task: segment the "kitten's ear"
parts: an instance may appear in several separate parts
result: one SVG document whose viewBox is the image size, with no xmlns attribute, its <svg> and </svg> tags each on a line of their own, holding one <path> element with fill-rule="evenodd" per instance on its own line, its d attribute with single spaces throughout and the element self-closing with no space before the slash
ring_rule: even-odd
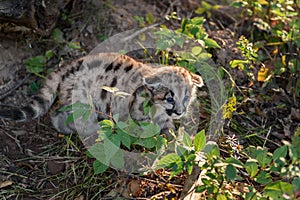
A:
<svg viewBox="0 0 300 200">
<path fill-rule="evenodd" d="M 192 82 L 198 87 L 202 87 L 204 84 L 202 77 L 200 75 L 194 74 L 191 73 Z"/>
<path fill-rule="evenodd" d="M 161 80 L 161 79 L 155 76 L 151 77 L 149 77 L 143 78 L 143 83 L 148 89 L 152 91 L 155 90 L 160 87 L 162 81 Z"/>
</svg>

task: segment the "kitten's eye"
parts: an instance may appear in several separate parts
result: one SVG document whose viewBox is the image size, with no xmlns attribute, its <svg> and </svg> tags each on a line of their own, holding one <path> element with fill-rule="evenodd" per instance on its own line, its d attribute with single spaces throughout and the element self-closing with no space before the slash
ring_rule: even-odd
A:
<svg viewBox="0 0 300 200">
<path fill-rule="evenodd" d="M 174 99 L 171 97 L 169 97 L 165 100 L 169 103 L 174 103 Z"/>
<path fill-rule="evenodd" d="M 189 96 L 185 96 L 184 98 L 184 102 L 188 101 L 189 100 Z"/>
</svg>

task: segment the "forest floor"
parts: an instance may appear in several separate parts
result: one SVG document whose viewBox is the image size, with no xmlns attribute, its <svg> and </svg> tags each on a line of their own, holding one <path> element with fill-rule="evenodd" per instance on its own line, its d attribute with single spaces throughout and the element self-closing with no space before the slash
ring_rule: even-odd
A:
<svg viewBox="0 0 300 200">
<path fill-rule="evenodd" d="M 178 199 L 183 188 L 186 177 L 184 173 L 168 181 L 170 172 L 162 170 L 143 176 L 127 174 L 111 169 L 100 175 L 93 175 L 92 159 L 86 156 L 85 149 L 77 135 L 63 136 L 57 133 L 51 125 L 49 114 L 31 122 L 17 123 L 0 120 L 0 193 L 1 199 L 104 199 L 116 199 L 116 195 L 127 198 L 146 199 L 152 198 L 159 199 Z M 51 35 L 30 34 L 26 33 L 18 37 L 0 37 L 0 86 L 5 84 L 9 78 L 21 82 L 21 85 L 7 96 L 0 99 L 2 105 L 6 104 L 21 105 L 36 91 L 42 81 L 41 77 L 31 74 L 28 78 L 24 60 L 39 55 L 44 55 L 46 51 L 52 50 L 56 56 L 45 64 L 50 68 L 56 66 L 63 60 L 70 60 L 79 56 L 86 55 L 105 39 L 115 34 L 135 28 L 149 26 L 149 22 L 159 22 L 166 16 L 176 12 L 178 17 L 184 18 L 194 16 L 194 12 L 200 5 L 195 1 L 175 1 L 125 0 L 121 1 L 113 0 L 108 1 L 76 0 L 69 2 L 62 12 Z M 294 83 L 289 80 L 295 80 L 284 74 L 280 76 L 272 83 L 266 86 L 257 81 L 251 82 L 245 71 L 229 67 L 229 61 L 243 58 L 236 45 L 240 36 L 247 34 L 247 27 L 250 22 L 240 17 L 240 10 L 224 5 L 218 10 L 212 11 L 212 16 L 208 17 L 205 26 L 208 35 L 220 45 L 222 49 L 212 50 L 213 60 L 217 66 L 224 67 L 230 75 L 223 78 L 226 87 L 232 84 L 231 79 L 235 80 L 237 93 L 243 96 L 251 90 L 251 96 L 243 102 L 237 106 L 237 111 L 231 119 L 231 126 L 224 127 L 224 133 L 228 135 L 241 135 L 241 144 L 261 145 L 265 142 L 270 149 L 280 146 L 282 140 L 290 140 L 300 123 L 300 98 L 295 93 Z M 167 27 L 171 29 L 181 28 L 180 20 L 164 21 Z M 210 118 L 209 114 L 201 113 L 202 120 L 208 122 Z M 252 69 L 252 74 L 257 74 L 261 66 L 257 66 Z M 80 48 L 70 48 L 69 43 L 80 44 Z M 267 50 L 272 54 L 275 49 L 271 48 Z M 272 68 L 273 63 L 267 63 Z M 47 70 L 41 72 L 47 74 Z"/>
</svg>

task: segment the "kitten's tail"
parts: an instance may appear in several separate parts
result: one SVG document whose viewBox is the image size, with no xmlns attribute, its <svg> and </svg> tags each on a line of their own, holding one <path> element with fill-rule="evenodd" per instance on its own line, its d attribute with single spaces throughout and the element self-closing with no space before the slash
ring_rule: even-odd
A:
<svg viewBox="0 0 300 200">
<path fill-rule="evenodd" d="M 49 74 L 40 90 L 37 95 L 34 96 L 28 104 L 24 106 L 19 108 L 11 106 L 6 106 L 2 109 L 0 107 L 0 118 L 10 120 L 22 122 L 23 121 L 28 121 L 43 115 L 49 110 L 53 103 L 56 97 L 56 93 L 60 84 L 64 79 L 78 70 L 83 62 L 84 58 L 80 58 L 59 68 L 58 70 Z"/>
</svg>

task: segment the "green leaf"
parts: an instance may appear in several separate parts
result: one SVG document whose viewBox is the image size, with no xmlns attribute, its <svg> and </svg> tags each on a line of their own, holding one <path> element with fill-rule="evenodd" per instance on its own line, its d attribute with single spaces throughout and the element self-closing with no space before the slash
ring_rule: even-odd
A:
<svg viewBox="0 0 300 200">
<path fill-rule="evenodd" d="M 257 163 L 252 160 L 249 159 L 249 161 L 248 159 L 245 165 L 245 168 L 251 179 L 252 178 L 258 173 L 258 167 Z"/>
<path fill-rule="evenodd" d="M 298 154 L 296 150 L 293 146 L 289 145 L 288 148 L 289 146 L 289 156 L 292 161 L 292 163 L 293 163 L 297 162 L 299 158 L 298 159 Z"/>
<path fill-rule="evenodd" d="M 52 37 L 54 41 L 60 44 L 60 43 L 64 43 L 65 41 L 63 37 L 63 33 L 57 28 L 55 29 L 54 29 L 52 33 Z"/>
<path fill-rule="evenodd" d="M 207 47 L 217 48 L 221 48 L 217 43 L 216 41 L 210 38 L 206 38 L 205 40 L 204 38 L 205 44 Z"/>
<path fill-rule="evenodd" d="M 155 147 L 157 142 L 155 138 L 151 137 L 143 139 L 144 141 L 143 140 L 144 147 L 150 149 L 154 147 Z"/>
<path fill-rule="evenodd" d="M 191 51 L 193 55 L 197 55 L 196 56 L 200 54 L 202 50 L 203 49 L 199 46 L 194 46 L 196 47 L 193 47 Z"/>
<path fill-rule="evenodd" d="M 193 169 L 193 165 L 191 164 L 187 164 L 186 167 L 187 172 L 190 176 L 191 174 Z"/>
<path fill-rule="evenodd" d="M 232 157 L 230 157 L 226 159 L 225 162 L 226 163 L 231 164 L 236 167 L 241 168 L 245 167 L 244 166 L 242 162 Z"/>
<path fill-rule="evenodd" d="M 131 145 L 131 136 L 125 132 L 119 129 L 117 131 L 118 138 L 119 137 L 121 142 L 126 148 L 130 149 Z"/>
<path fill-rule="evenodd" d="M 217 196 L 216 200 L 227 200 L 227 199 L 226 195 L 222 194 L 217 194 Z"/>
<path fill-rule="evenodd" d="M 201 193 L 205 191 L 206 189 L 206 185 L 200 185 L 202 186 L 197 186 L 195 190 L 196 193 Z"/>
<path fill-rule="evenodd" d="M 157 125 L 150 123 L 146 124 L 148 125 L 142 126 L 143 131 L 140 136 L 140 138 L 147 138 L 152 137 L 159 134 L 160 132 L 160 127 Z"/>
<path fill-rule="evenodd" d="M 271 182 L 272 180 L 270 174 L 264 171 L 261 171 L 255 178 L 254 180 L 258 183 L 263 184 L 267 184 Z"/>
<path fill-rule="evenodd" d="M 226 173 L 226 178 L 230 181 L 234 180 L 235 179 L 237 175 L 237 171 L 235 167 L 231 164 L 229 164 L 226 166 L 225 175 Z"/>
<path fill-rule="evenodd" d="M 239 1 L 235 1 L 231 3 L 231 6 L 238 8 L 242 7 L 243 3 Z"/>
<path fill-rule="evenodd" d="M 104 145 L 103 143 L 105 155 L 108 160 L 111 160 L 119 150 L 120 148 L 120 139 L 118 137 L 114 137 L 116 135 L 111 136 L 113 137 L 107 138 L 107 136 L 104 141 Z"/>
<path fill-rule="evenodd" d="M 155 168 L 158 169 L 164 168 L 170 166 L 170 165 L 175 163 L 179 161 L 181 161 L 181 159 L 177 154 L 173 153 L 172 153 L 170 154 L 169 154 L 160 159 L 156 165 Z"/>
<path fill-rule="evenodd" d="M 191 141 L 190 135 L 186 134 L 188 133 L 183 132 L 183 144 L 187 146 L 188 147 L 192 147 L 192 139 Z"/>
<path fill-rule="evenodd" d="M 114 122 L 110 120 L 105 119 L 100 122 L 100 123 L 102 127 L 109 127 L 113 128 L 114 126 Z"/>
<path fill-rule="evenodd" d="M 124 154 L 122 150 L 120 148 L 119 151 L 115 154 L 111 160 L 111 162 L 112 166 L 113 166 L 118 169 L 123 169 L 125 165 Z"/>
<path fill-rule="evenodd" d="M 277 181 L 275 182 L 270 183 L 265 186 L 263 194 L 268 197 L 272 198 L 273 199 L 284 199 L 282 198 L 281 198 L 283 194 L 293 195 L 293 185 L 289 183 L 281 181 Z"/>
<path fill-rule="evenodd" d="M 104 149 L 104 147 L 103 143 L 97 143 L 93 145 L 88 149 L 88 154 L 95 158 L 96 159 L 103 164 L 109 166 L 109 161 L 106 157 Z"/>
<path fill-rule="evenodd" d="M 287 155 L 287 146 L 283 145 L 285 146 L 282 146 L 276 149 L 274 152 L 272 157 L 274 161 L 280 158 L 281 157 L 285 158 Z"/>
<path fill-rule="evenodd" d="M 47 51 L 46 51 L 45 55 L 46 59 L 48 59 L 52 58 L 54 54 L 53 51 L 54 50 L 49 50 Z"/>
<path fill-rule="evenodd" d="M 299 192 L 300 190 L 300 177 L 295 177 L 293 181 L 292 182 L 295 193 L 296 191 Z"/>
<path fill-rule="evenodd" d="M 176 151 L 177 155 L 181 156 L 185 156 L 188 152 L 188 150 L 182 146 L 180 145 L 176 145 Z"/>
<path fill-rule="evenodd" d="M 68 48 L 75 49 L 81 49 L 80 43 L 78 42 L 70 41 L 72 42 L 70 42 L 67 44 Z"/>
<path fill-rule="evenodd" d="M 25 59 L 26 70 L 31 73 L 39 73 L 43 71 L 43 65 L 44 67 L 47 61 L 46 57 L 44 56 L 37 56 L 26 60 Z"/>
<path fill-rule="evenodd" d="M 211 58 L 212 56 L 212 54 L 205 52 L 203 52 L 199 54 L 197 58 L 200 60 L 205 61 Z"/>
<path fill-rule="evenodd" d="M 204 147 L 206 143 L 205 129 L 204 131 L 204 129 L 202 130 L 196 134 L 194 141 L 195 151 L 196 152 L 200 152 Z"/>
<path fill-rule="evenodd" d="M 259 149 L 257 149 L 256 154 L 256 158 L 259 164 L 262 168 L 264 168 L 268 165 L 269 165 L 272 159 L 271 158 L 267 153 L 268 153 L 267 150 Z"/>
<path fill-rule="evenodd" d="M 229 63 L 231 68 L 236 68 L 237 67 L 242 70 L 244 70 L 245 67 L 243 66 L 246 64 L 250 64 L 250 61 L 246 60 L 231 60 L 233 61 L 229 61 L 231 62 Z"/>
<path fill-rule="evenodd" d="M 151 12 L 147 12 L 145 17 L 146 21 L 149 25 L 152 25 L 155 21 L 156 20 L 152 13 Z"/>
<path fill-rule="evenodd" d="M 184 38 L 180 35 L 175 37 L 174 37 L 176 44 L 180 47 L 182 47 L 184 43 Z"/>
<path fill-rule="evenodd" d="M 205 146 L 203 150 L 206 154 L 208 158 L 219 157 L 220 155 L 220 151 L 218 146 L 217 143 L 216 143 L 212 141 L 208 141 Z"/>
<path fill-rule="evenodd" d="M 108 166 L 102 163 L 97 160 L 96 159 L 93 163 L 94 174 L 96 174 L 94 175 L 100 174 L 104 172 L 108 169 Z"/>
</svg>

